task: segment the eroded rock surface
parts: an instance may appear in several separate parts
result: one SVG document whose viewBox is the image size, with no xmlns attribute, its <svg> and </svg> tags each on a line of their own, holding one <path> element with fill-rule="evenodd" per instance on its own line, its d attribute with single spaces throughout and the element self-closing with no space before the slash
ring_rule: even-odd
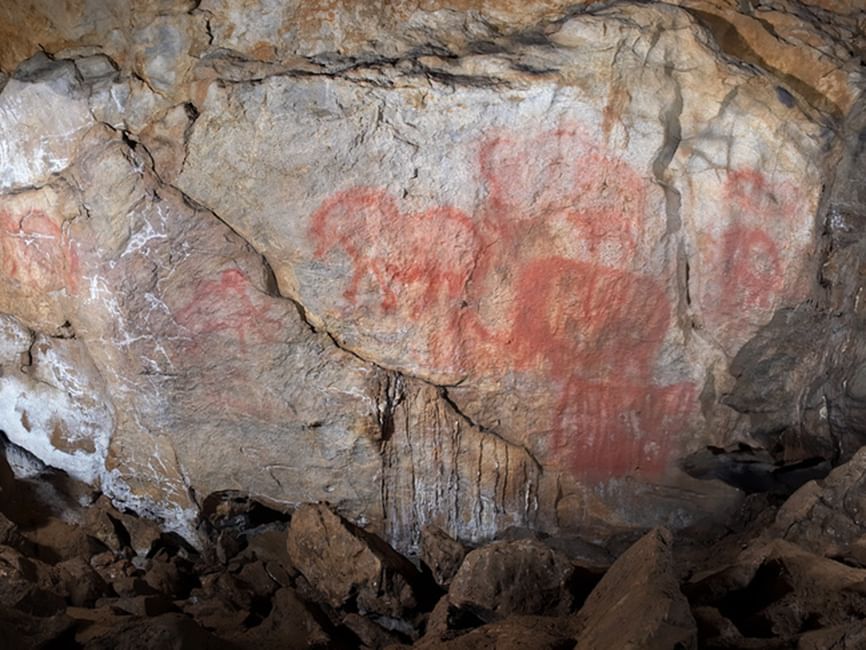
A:
<svg viewBox="0 0 866 650">
<path fill-rule="evenodd" d="M 512 526 L 603 541 L 614 531 L 725 520 L 742 498 L 727 450 L 753 449 L 763 472 L 791 491 L 814 475 L 800 470 L 846 461 L 864 442 L 861 266 L 866 251 L 858 233 L 866 207 L 862 184 L 862 11 L 845 0 L 781 0 L 765 6 L 719 0 L 641 3 L 409 1 L 396 3 L 149 0 L 132 6 L 32 1 L 0 7 L 0 380 L 0 431 L 40 460 L 98 487 L 109 499 L 201 545 L 202 496 L 234 489 L 281 507 L 326 500 L 353 523 L 414 554 L 431 524 L 463 543 L 482 544 Z M 710 449 L 718 464 L 699 473 L 682 460 Z"/>
<path fill-rule="evenodd" d="M 469 553 L 463 561 L 449 588 L 449 600 L 452 605 L 468 610 L 484 621 L 492 622 L 513 615 L 564 615 L 569 614 L 573 604 L 576 567 L 567 557 L 534 540 L 523 540 L 512 542 L 496 542 Z"/>
<path fill-rule="evenodd" d="M 592 593 L 577 616 L 574 624 L 578 639 L 577 648 L 588 649 L 618 645 L 625 648 L 697 648 L 697 628 L 687 600 L 680 591 L 673 565 L 671 533 L 663 529 L 656 529 L 649 532 L 616 561 Z"/>
</svg>

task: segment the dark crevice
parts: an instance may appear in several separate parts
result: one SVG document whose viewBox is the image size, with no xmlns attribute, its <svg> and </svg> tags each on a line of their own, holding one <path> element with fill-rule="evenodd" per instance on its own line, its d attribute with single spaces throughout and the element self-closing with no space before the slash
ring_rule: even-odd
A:
<svg viewBox="0 0 866 650">
<path fill-rule="evenodd" d="M 692 302 L 691 297 L 691 291 L 690 287 L 691 283 L 690 272 L 690 265 L 687 256 L 684 261 L 684 280 L 685 298 L 687 306 L 691 306 Z"/>
<path fill-rule="evenodd" d="M 842 122 L 843 116 L 841 109 L 822 93 L 795 76 L 786 73 L 770 64 L 753 49 L 738 31 L 734 25 L 718 15 L 693 8 L 684 7 L 693 17 L 712 34 L 721 51 L 738 63 L 744 63 L 755 67 L 759 70 L 771 74 L 800 95 L 814 108 L 830 116 L 833 120 L 833 124 L 837 126 Z M 763 21 L 757 21 L 766 27 Z"/>
<path fill-rule="evenodd" d="M 680 460 L 680 467 L 691 477 L 702 480 L 719 480 L 748 494 L 765 493 L 783 497 L 791 494 L 808 481 L 825 478 L 832 469 L 831 463 L 828 459 L 818 456 L 787 463 L 774 460 L 773 454 L 761 449 L 756 449 L 744 443 L 740 443 L 732 448 L 708 446 L 703 450 L 691 454 Z"/>
<path fill-rule="evenodd" d="M 59 326 L 55 332 L 49 336 L 49 338 L 58 339 L 76 339 L 76 331 L 72 324 L 68 320 Z"/>
<path fill-rule="evenodd" d="M 402 378 L 399 374 L 395 373 L 390 376 L 386 376 L 386 381 L 381 391 L 381 398 L 378 402 L 377 416 L 381 439 L 381 443 L 383 447 L 391 440 L 395 431 L 395 420 L 394 418 L 396 409 L 404 399 L 403 385 Z"/>
</svg>

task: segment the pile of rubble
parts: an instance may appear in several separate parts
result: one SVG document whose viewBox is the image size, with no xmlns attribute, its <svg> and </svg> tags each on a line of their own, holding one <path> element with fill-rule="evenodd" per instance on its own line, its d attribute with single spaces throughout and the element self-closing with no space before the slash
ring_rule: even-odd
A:
<svg viewBox="0 0 866 650">
<path fill-rule="evenodd" d="M 584 541 L 543 538 L 524 530 L 511 530 L 504 538 L 471 550 L 434 527 L 423 531 L 420 558 L 406 559 L 377 537 L 342 518 L 324 504 L 306 504 L 286 514 L 234 493 L 213 494 L 204 501 L 202 526 L 211 542 L 200 552 L 150 522 L 113 508 L 105 498 L 47 468 L 30 478 L 17 478 L 4 460 L 0 470 L 0 647 L 17 648 L 397 648 L 646 648 L 805 648 L 866 648 L 866 449 L 821 481 L 810 481 L 777 506 L 765 494 L 747 497 L 742 523 L 711 541 L 655 528 L 632 542 L 621 535 L 604 549 Z"/>
</svg>

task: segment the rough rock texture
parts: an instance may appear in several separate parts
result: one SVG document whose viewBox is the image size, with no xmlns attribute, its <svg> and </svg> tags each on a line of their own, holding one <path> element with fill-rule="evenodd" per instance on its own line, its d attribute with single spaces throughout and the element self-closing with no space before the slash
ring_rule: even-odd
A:
<svg viewBox="0 0 866 650">
<path fill-rule="evenodd" d="M 573 580 L 575 576 L 575 566 L 567 557 L 534 540 L 523 540 L 512 542 L 496 542 L 468 553 L 449 587 L 449 600 L 452 605 L 465 609 L 487 622 L 500 620 L 511 615 L 567 615 L 573 606 Z"/>
<path fill-rule="evenodd" d="M 118 511 L 98 492 L 46 467 L 25 478 L 10 478 L 0 455 L 0 522 L 5 533 L 0 551 L 0 641 L 13 648 L 223 648 L 232 649 L 371 648 L 478 648 L 503 649 L 640 648 L 646 650 L 699 647 L 715 650 L 862 648 L 866 613 L 866 570 L 853 557 L 825 558 L 779 536 L 784 532 L 768 524 L 776 514 L 769 495 L 750 495 L 740 521 L 718 539 L 681 531 L 675 537 L 663 530 L 652 530 L 620 555 L 599 582 L 578 585 L 591 593 L 584 603 L 561 580 L 576 568 L 545 543 L 561 543 L 561 538 L 501 541 L 483 545 L 468 554 L 448 592 L 433 605 L 439 593 L 431 584 L 422 592 L 433 597 L 396 600 L 390 567 L 411 565 L 376 536 L 353 527 L 324 505 L 304 505 L 292 516 L 230 491 L 206 499 L 205 543 L 199 552 L 174 535 L 161 535 L 146 552 L 133 547 L 130 515 Z M 788 512 L 788 521 L 806 526 L 808 513 L 795 507 Z M 116 540 L 104 537 L 104 517 L 116 522 Z M 863 476 L 857 458 L 844 467 L 847 477 Z M 795 494 L 780 510 L 802 499 Z M 828 508 L 841 511 L 845 506 L 828 502 Z M 100 544 L 98 537 L 112 542 L 112 549 Z M 91 541 L 70 545 L 69 538 Z M 519 614 L 530 609 L 544 615 Z"/>
<path fill-rule="evenodd" d="M 747 635 L 760 636 L 768 631 L 775 635 L 790 636 L 804 631 L 804 627 L 829 628 L 845 624 L 853 619 L 862 620 L 866 615 L 865 569 L 855 569 L 815 555 L 782 540 L 775 540 L 767 545 L 756 544 L 743 552 L 734 565 L 735 569 L 728 568 L 695 581 L 690 586 L 691 593 L 699 603 L 705 594 L 729 592 L 725 609 L 728 614 L 735 612 L 740 620 L 738 628 Z M 751 590 L 758 595 L 763 589 L 775 596 L 770 602 L 761 602 L 761 598 L 745 599 L 736 603 L 737 594 L 745 594 Z"/>
<path fill-rule="evenodd" d="M 847 460 L 866 440 L 866 347 L 862 343 L 863 184 L 862 11 L 845 0 L 779 0 L 771 3 L 695 0 L 662 3 L 510 2 L 503 0 L 280 2 L 269 0 L 151 0 L 134 4 L 21 0 L 0 9 L 0 431 L 43 462 L 99 487 L 109 499 L 201 544 L 197 523 L 206 495 L 233 489 L 284 506 L 327 500 L 356 524 L 381 534 L 398 549 L 416 552 L 425 526 L 434 525 L 463 542 L 480 543 L 513 526 L 603 539 L 607 531 L 724 519 L 739 504 L 742 464 L 726 452 L 744 445 L 763 454 L 747 471 L 787 475 L 786 490 L 811 477 L 787 471 Z M 684 460 L 709 449 L 716 465 L 696 473 Z"/>
<path fill-rule="evenodd" d="M 454 639 L 442 640 L 435 638 L 425 638 L 412 647 L 429 650 L 440 648 L 450 648 L 464 650 L 569 650 L 574 647 L 574 641 L 563 627 L 562 621 L 555 618 L 528 616 L 515 616 L 504 621 L 488 624 Z"/>
<path fill-rule="evenodd" d="M 418 605 L 418 589 L 421 584 L 421 576 L 414 566 L 379 539 L 366 534 L 335 514 L 326 505 L 303 505 L 295 511 L 288 535 L 288 555 L 294 565 L 322 596 L 325 602 L 333 607 L 342 607 L 351 599 L 360 610 L 388 616 L 399 616 Z"/>
<path fill-rule="evenodd" d="M 439 528 L 428 526 L 422 531 L 421 540 L 420 559 L 429 569 L 436 583 L 442 587 L 447 587 L 459 569 L 467 553 L 466 547 L 450 537 Z M 0 525 L 0 530 L 4 529 Z"/>
<path fill-rule="evenodd" d="M 672 560 L 672 537 L 665 529 L 654 529 L 645 535 L 615 562 L 587 600 L 574 622 L 578 640 L 576 648 L 583 650 L 608 647 L 659 649 L 672 648 L 697 649 L 697 628 L 687 600 L 680 591 Z"/>
<path fill-rule="evenodd" d="M 862 565 L 866 565 L 866 449 L 861 449 L 849 462 L 837 468 L 823 481 L 807 483 L 794 493 L 777 513 L 774 529 L 782 537 L 814 552 L 828 556 L 853 559 Z"/>
</svg>

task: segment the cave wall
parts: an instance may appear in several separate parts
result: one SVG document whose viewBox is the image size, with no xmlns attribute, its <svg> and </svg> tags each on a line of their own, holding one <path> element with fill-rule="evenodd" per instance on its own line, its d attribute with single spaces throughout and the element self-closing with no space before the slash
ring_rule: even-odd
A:
<svg viewBox="0 0 866 650">
<path fill-rule="evenodd" d="M 100 3 L 19 0 L 0 10 L 0 431 L 47 463 L 97 485 L 114 500 L 194 540 L 198 503 L 210 492 L 236 489 L 284 506 L 323 499 L 404 549 L 414 548 L 422 525 L 433 522 L 465 541 L 487 540 L 511 525 L 557 534 L 725 519 L 743 492 L 685 469 L 683 460 L 705 451 L 747 447 L 778 463 L 844 458 L 860 444 L 866 394 L 858 344 L 862 206 L 860 64 L 864 18 L 853 2 L 809 0 L 752 4 L 696 0 L 671 3 L 352 2 L 318 3 L 225 0 Z"/>
</svg>

